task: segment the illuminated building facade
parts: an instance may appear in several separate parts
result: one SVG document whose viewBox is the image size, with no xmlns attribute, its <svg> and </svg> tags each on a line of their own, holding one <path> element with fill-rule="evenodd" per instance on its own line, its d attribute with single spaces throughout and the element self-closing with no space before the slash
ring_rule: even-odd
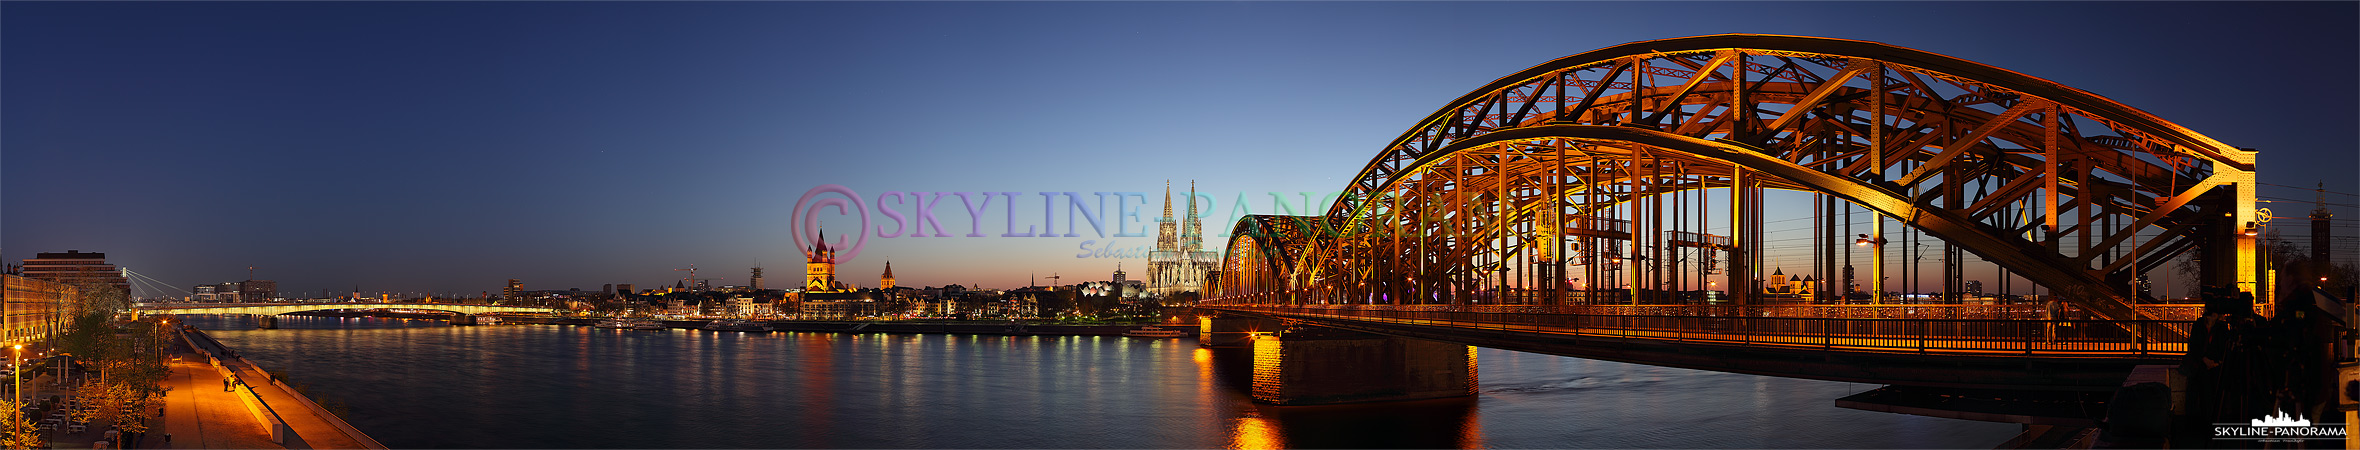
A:
<svg viewBox="0 0 2360 450">
<path fill-rule="evenodd" d="M 105 261 L 105 253 L 100 252 L 84 253 L 77 250 L 61 253 L 37 253 L 36 258 L 24 260 L 22 266 L 23 277 L 57 282 L 77 286 L 111 286 L 127 295 L 130 291 L 129 281 L 117 267 Z"/>
<path fill-rule="evenodd" d="M 1203 250 L 1201 221 L 1196 203 L 1196 189 L 1192 181 L 1185 221 L 1174 223 L 1169 184 L 1167 188 L 1162 217 L 1158 219 L 1158 234 L 1157 247 L 1150 252 L 1148 294 L 1158 297 L 1167 297 L 1184 292 L 1202 292 L 1208 273 L 1217 269 L 1221 262 L 1218 252 Z"/>
<path fill-rule="evenodd" d="M 0 315 L 0 338 L 11 343 L 17 343 L 50 335 L 58 329 L 78 292 L 78 288 L 69 284 L 14 275 L 0 275 L 0 282 L 5 284 L 5 313 Z"/>
<path fill-rule="evenodd" d="M 883 273 L 880 278 L 880 289 L 890 290 L 896 287 L 895 279 L 890 262 L 888 260 L 885 265 Z"/>
<path fill-rule="evenodd" d="M 807 253 L 806 280 L 798 307 L 799 314 L 808 319 L 846 319 L 881 315 L 886 305 L 879 300 L 883 292 L 859 290 L 836 279 L 836 250 L 828 246 L 822 230 L 816 243 Z M 891 277 L 889 273 L 882 279 L 890 285 Z"/>
<path fill-rule="evenodd" d="M 835 277 L 836 265 L 836 251 L 827 245 L 824 230 L 821 230 L 813 247 L 807 252 L 806 279 L 803 290 L 808 293 L 842 292 L 848 290 L 844 284 L 837 281 Z"/>
</svg>

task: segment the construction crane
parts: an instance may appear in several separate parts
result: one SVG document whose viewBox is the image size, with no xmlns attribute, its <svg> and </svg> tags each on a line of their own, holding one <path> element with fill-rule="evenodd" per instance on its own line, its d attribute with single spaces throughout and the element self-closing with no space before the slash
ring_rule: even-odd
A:
<svg viewBox="0 0 2360 450">
<path fill-rule="evenodd" d="M 695 275 L 696 270 L 693 264 L 689 264 L 689 268 L 683 269 L 672 269 L 675 271 L 684 271 L 688 272 L 688 277 L 685 284 L 686 289 L 694 290 L 698 289 L 697 281 L 699 278 Z M 724 277 L 712 277 L 703 279 L 707 280 L 718 280 L 726 278 Z"/>
</svg>

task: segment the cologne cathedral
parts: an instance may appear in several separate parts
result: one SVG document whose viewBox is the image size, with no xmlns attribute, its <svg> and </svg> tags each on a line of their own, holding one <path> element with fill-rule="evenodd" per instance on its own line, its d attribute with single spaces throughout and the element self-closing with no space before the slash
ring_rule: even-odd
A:
<svg viewBox="0 0 2360 450">
<path fill-rule="evenodd" d="M 1218 252 L 1203 250 L 1201 221 L 1196 201 L 1196 190 L 1192 180 L 1185 221 L 1175 223 L 1169 181 L 1167 185 L 1162 217 L 1158 221 L 1158 237 L 1155 249 L 1149 253 L 1148 294 L 1157 297 L 1166 297 L 1185 292 L 1202 292 L 1211 273 L 1219 268 L 1220 260 Z"/>
</svg>

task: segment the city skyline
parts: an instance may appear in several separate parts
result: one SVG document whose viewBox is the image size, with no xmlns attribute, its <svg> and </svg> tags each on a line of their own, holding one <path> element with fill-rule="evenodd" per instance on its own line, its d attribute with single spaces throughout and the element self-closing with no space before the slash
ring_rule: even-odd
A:
<svg viewBox="0 0 2360 450">
<path fill-rule="evenodd" d="M 2262 155 L 2264 196 L 2311 198 L 2299 185 L 2353 193 L 2355 105 L 2354 60 L 2315 56 L 2352 54 L 2352 4 L 1915 4 L 1870 4 L 1811 9 L 1782 4 L 1693 4 L 1712 12 L 1674 24 L 1607 24 L 1510 39 L 1495 21 L 1434 4 L 168 4 L 8 4 L 5 8 L 0 146 L 7 149 L 0 257 L 12 263 L 38 252 L 108 252 L 111 262 L 183 287 L 241 279 L 250 265 L 291 291 L 495 292 L 511 277 L 534 289 L 594 288 L 611 282 L 665 287 L 692 263 L 736 285 L 757 262 L 789 280 L 801 257 L 787 231 L 796 198 L 821 185 L 843 185 L 876 202 L 882 192 L 1010 192 L 972 219 L 956 199 L 935 211 L 951 235 L 977 225 L 986 237 L 875 238 L 839 271 L 845 280 L 871 286 L 889 258 L 902 285 L 1020 287 L 1031 274 L 1106 279 L 1119 262 L 1140 271 L 1147 258 L 1075 258 L 1097 236 L 1004 238 L 1040 221 L 1041 192 L 1141 192 L 1151 221 L 1163 181 L 1196 182 L 1213 194 L 1206 248 L 1219 251 L 1233 199 L 1334 192 L 1387 142 L 1437 106 L 1497 76 L 1566 55 L 1630 41 L 1719 33 L 1803 34 L 1884 42 L 1963 58 L 2085 89 Z M 2219 91 L 2222 61 L 2265 63 L 2271 83 L 2313 86 L 2311 97 L 2243 95 Z M 1862 20 L 1886 14 L 1926 14 L 1955 25 L 2053 30 L 2052 36 L 1957 36 L 1939 28 Z M 1672 14 L 1656 4 L 1531 4 L 1541 15 Z M 1124 248 L 1153 246 L 1150 235 L 1111 238 Z M 827 230 L 859 228 L 829 216 Z"/>
</svg>

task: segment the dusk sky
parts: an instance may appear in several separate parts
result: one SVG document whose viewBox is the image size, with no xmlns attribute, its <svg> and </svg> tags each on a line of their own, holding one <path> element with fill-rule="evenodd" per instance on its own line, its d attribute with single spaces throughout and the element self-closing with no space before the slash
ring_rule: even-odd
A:
<svg viewBox="0 0 2360 450">
<path fill-rule="evenodd" d="M 1017 192 L 1017 229 L 1040 223 L 1041 193 L 1143 192 L 1139 218 L 1154 219 L 1167 178 L 1184 191 L 1191 179 L 1214 199 L 1204 226 L 1222 232 L 1241 193 L 1254 213 L 1270 213 L 1271 193 L 1335 192 L 1391 139 L 1445 103 L 1498 77 L 1566 55 L 1627 42 L 1718 33 L 1795 34 L 1876 41 L 1941 53 L 2064 83 L 2144 110 L 2235 146 L 2260 149 L 2263 182 L 2360 193 L 2360 3 L 2257 3 L 1326 3 L 987 3 L 267 2 L 251 3 L 9 2 L 0 7 L 0 258 L 13 263 L 39 252 L 90 251 L 179 288 L 244 279 L 249 265 L 290 293 L 352 290 L 478 294 L 518 277 L 528 289 L 598 288 L 602 284 L 671 285 L 691 263 L 721 284 L 742 284 L 757 261 L 768 268 L 771 287 L 796 285 L 803 271 L 787 228 L 797 199 L 819 185 L 844 185 L 873 202 L 884 191 Z M 951 237 L 869 238 L 860 256 L 838 270 L 846 280 L 869 287 L 888 258 L 903 285 L 1024 286 L 1029 275 L 1063 275 L 1062 283 L 1107 279 L 1118 263 L 1143 278 L 1145 258 L 1078 258 L 1083 242 L 1132 250 L 1154 244 L 1151 224 L 1143 237 L 1063 237 L 1004 238 L 1003 197 L 994 198 L 976 238 L 956 197 L 933 210 Z M 852 233 L 859 221 L 829 213 L 829 237 Z M 2265 186 L 2264 196 L 2310 200 L 2309 190 Z M 871 228 L 893 226 L 873 210 Z"/>
</svg>

